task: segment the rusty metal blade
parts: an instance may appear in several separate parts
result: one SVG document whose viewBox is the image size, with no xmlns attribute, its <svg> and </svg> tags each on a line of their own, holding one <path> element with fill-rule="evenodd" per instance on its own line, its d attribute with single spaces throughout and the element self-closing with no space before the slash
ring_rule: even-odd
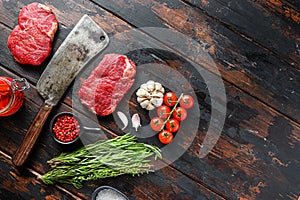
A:
<svg viewBox="0 0 300 200">
<path fill-rule="evenodd" d="M 37 89 L 40 94 L 45 100 L 46 104 L 54 106 L 56 105 L 64 93 L 75 77 L 79 72 L 93 57 L 104 49 L 109 43 L 109 39 L 106 33 L 88 16 L 84 15 L 72 30 L 56 52 L 44 71 L 39 80 L 37 84 Z"/>
</svg>

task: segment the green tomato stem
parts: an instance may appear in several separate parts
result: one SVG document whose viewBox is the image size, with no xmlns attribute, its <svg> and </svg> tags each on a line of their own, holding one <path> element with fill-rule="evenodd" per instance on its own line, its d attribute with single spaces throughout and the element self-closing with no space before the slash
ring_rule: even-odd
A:
<svg viewBox="0 0 300 200">
<path fill-rule="evenodd" d="M 176 102 L 176 103 L 172 109 L 169 116 L 168 117 L 164 122 L 163 127 L 162 125 L 161 131 L 165 129 L 164 128 L 167 122 L 168 122 L 176 108 L 177 108 L 178 103 L 179 104 L 181 97 L 182 99 L 183 93 L 181 93 L 181 94 Z"/>
</svg>

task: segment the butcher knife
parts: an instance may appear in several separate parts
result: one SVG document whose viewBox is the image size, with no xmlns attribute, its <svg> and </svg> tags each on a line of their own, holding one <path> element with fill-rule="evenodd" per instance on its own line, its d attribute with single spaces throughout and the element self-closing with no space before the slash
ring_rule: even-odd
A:
<svg viewBox="0 0 300 200">
<path fill-rule="evenodd" d="M 18 166 L 22 166 L 27 159 L 35 144 L 39 136 L 44 124 L 53 108 L 59 101 L 75 77 L 79 72 L 90 60 L 104 49 L 109 44 L 109 39 L 106 33 L 88 16 L 84 15 L 72 30 L 60 46 L 53 56 L 39 80 L 36 87 L 38 92 L 45 100 L 39 111 L 35 117 L 24 138 L 21 144 L 12 158 L 14 165 Z"/>
</svg>

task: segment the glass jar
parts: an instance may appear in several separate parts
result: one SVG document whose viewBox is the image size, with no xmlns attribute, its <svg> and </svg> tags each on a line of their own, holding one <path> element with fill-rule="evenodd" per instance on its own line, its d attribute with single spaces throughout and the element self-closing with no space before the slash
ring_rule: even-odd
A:
<svg viewBox="0 0 300 200">
<path fill-rule="evenodd" d="M 27 89 L 30 87 L 26 79 L 25 78 L 17 79 L 13 79 L 9 77 L 1 76 L 0 77 L 0 117 L 3 116 L 8 116 L 13 114 L 19 110 L 23 103 L 24 97 L 24 95 L 23 90 Z"/>
</svg>

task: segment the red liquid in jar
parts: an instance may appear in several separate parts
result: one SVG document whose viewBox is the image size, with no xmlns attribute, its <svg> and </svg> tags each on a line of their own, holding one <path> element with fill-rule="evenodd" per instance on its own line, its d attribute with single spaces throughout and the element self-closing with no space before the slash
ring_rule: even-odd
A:
<svg viewBox="0 0 300 200">
<path fill-rule="evenodd" d="M 12 79 L 13 78 L 5 77 L 0 77 L 0 116 L 7 116 L 12 114 L 19 110 L 19 109 L 23 103 L 24 97 L 23 91 L 13 90 L 11 85 Z"/>
</svg>

